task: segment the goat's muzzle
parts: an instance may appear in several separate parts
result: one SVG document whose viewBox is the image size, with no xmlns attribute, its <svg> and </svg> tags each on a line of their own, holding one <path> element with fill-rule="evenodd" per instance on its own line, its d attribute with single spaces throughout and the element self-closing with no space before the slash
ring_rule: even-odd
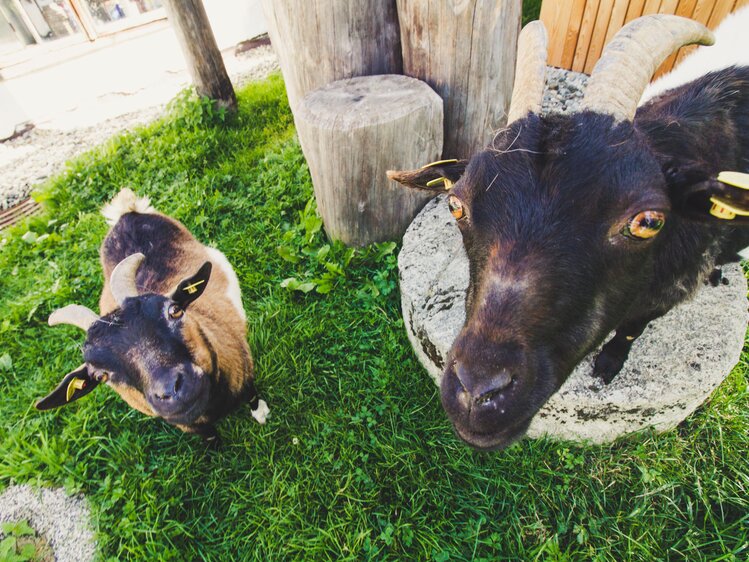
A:
<svg viewBox="0 0 749 562">
<path fill-rule="evenodd" d="M 145 394 L 148 401 L 156 414 L 173 424 L 183 424 L 187 425 L 193 422 L 204 413 L 210 394 L 210 379 L 201 369 L 191 365 L 179 365 L 179 366 L 161 369 L 154 372 Z"/>
<path fill-rule="evenodd" d="M 470 338 L 459 337 L 451 352 L 447 367 L 444 371 L 441 386 L 441 397 L 443 406 L 459 437 L 477 449 L 500 449 L 510 445 L 524 434 L 540 404 L 536 405 L 533 397 L 536 393 L 539 363 L 515 343 L 490 345 L 482 340 L 469 342 Z"/>
</svg>

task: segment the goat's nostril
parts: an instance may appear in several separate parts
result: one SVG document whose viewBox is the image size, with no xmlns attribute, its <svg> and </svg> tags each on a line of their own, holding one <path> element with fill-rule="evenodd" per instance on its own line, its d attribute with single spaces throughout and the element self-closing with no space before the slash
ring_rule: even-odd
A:
<svg viewBox="0 0 749 562">
<path fill-rule="evenodd" d="M 508 373 L 503 371 L 494 375 L 483 383 L 475 388 L 475 402 L 480 405 L 487 405 L 491 403 L 505 390 L 513 383 L 513 377 Z"/>
<path fill-rule="evenodd" d="M 183 377 L 182 373 L 178 373 L 174 385 L 174 394 L 178 394 L 183 384 Z"/>
<path fill-rule="evenodd" d="M 474 401 L 479 405 L 489 405 L 494 399 L 497 395 L 501 393 L 501 389 L 497 389 L 490 391 L 486 392 L 478 396 Z"/>
</svg>

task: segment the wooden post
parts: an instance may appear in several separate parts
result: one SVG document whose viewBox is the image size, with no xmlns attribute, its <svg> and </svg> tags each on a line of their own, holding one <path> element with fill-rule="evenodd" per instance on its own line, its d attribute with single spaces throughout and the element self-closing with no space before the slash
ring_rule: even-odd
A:
<svg viewBox="0 0 749 562">
<path fill-rule="evenodd" d="M 237 103 L 235 94 L 201 0 L 163 0 L 169 18 L 187 62 L 190 73 L 198 95 L 210 97 L 217 105 L 235 112 Z"/>
<path fill-rule="evenodd" d="M 403 55 L 404 74 L 426 81 L 445 101 L 445 144 L 443 154 L 445 158 L 465 158 L 484 147 L 498 129 L 504 126 L 512 92 L 517 42 L 521 19 L 521 0 L 443 0 L 436 2 L 421 0 L 397 0 Z"/>
<path fill-rule="evenodd" d="M 442 149 L 442 99 L 423 82 L 401 75 L 381 75 L 354 78 L 334 82 L 309 93 L 299 105 L 296 116 L 297 132 L 311 172 L 318 208 L 329 236 L 350 245 L 365 245 L 382 240 L 399 240 L 414 217 L 433 195 L 399 187 L 385 176 L 388 169 L 412 169 L 438 159 Z"/>
<path fill-rule="evenodd" d="M 400 38 L 395 0 L 263 0 L 262 3 L 271 43 L 278 56 L 286 87 L 291 109 L 295 113 L 300 102 L 306 93 L 336 80 L 357 76 L 381 74 L 400 74 L 402 70 Z"/>
</svg>

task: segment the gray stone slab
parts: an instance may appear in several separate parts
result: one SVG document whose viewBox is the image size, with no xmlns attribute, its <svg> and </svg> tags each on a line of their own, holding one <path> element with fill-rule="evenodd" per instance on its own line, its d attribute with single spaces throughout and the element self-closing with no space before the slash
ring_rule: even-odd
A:
<svg viewBox="0 0 749 562">
<path fill-rule="evenodd" d="M 747 324 L 747 283 L 740 266 L 735 264 L 723 268 L 729 285 L 703 288 L 691 301 L 679 305 L 662 318 L 652 323 L 635 343 L 621 373 L 608 386 L 591 376 L 594 353 L 585 358 L 562 387 L 537 414 L 528 432 L 530 438 L 545 435 L 558 439 L 599 443 L 609 442 L 620 436 L 650 427 L 663 431 L 673 428 L 705 401 L 738 361 L 745 337 Z M 465 321 L 465 294 L 468 283 L 468 262 L 457 225 L 448 211 L 443 195 L 426 205 L 406 232 L 398 261 L 403 315 L 409 338 L 419 360 L 438 385 L 449 349 Z"/>
</svg>

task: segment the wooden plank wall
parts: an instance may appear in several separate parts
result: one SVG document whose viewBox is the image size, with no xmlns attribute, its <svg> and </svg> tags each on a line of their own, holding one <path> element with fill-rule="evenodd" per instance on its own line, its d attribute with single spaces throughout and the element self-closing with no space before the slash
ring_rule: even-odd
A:
<svg viewBox="0 0 749 562">
<path fill-rule="evenodd" d="M 590 74 L 601 53 L 603 48 L 620 28 L 631 20 L 646 14 L 659 13 L 674 14 L 694 19 L 713 29 L 730 13 L 748 4 L 749 0 L 543 0 L 540 17 L 549 32 L 549 65 Z M 669 71 L 673 65 L 695 47 L 685 47 L 665 61 L 656 75 Z"/>
</svg>

